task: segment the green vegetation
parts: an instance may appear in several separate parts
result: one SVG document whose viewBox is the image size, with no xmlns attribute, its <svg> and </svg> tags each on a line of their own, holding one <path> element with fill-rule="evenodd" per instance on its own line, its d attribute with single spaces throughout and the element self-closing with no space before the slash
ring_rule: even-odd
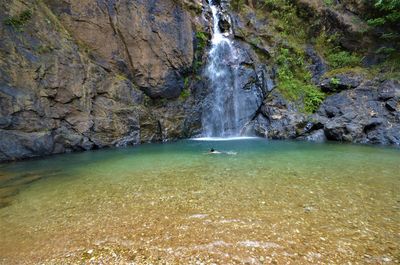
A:
<svg viewBox="0 0 400 265">
<path fill-rule="evenodd" d="M 327 59 L 329 65 L 333 68 L 339 68 L 351 66 L 356 66 L 360 65 L 361 61 L 361 57 L 359 56 L 354 53 L 350 53 L 350 52 L 337 49 L 334 49 L 330 51 L 333 53 L 331 53 L 326 55 L 326 59 Z"/>
<path fill-rule="evenodd" d="M 370 69 L 371 73 L 376 76 L 376 75 L 380 74 L 381 78 L 384 79 L 395 79 L 400 80 L 400 54 L 398 53 L 394 53 L 386 60 L 382 63 L 375 66 Z"/>
<path fill-rule="evenodd" d="M 349 52 L 342 49 L 339 44 L 339 35 L 335 34 L 329 37 L 328 37 L 324 31 L 318 37 L 315 44 L 317 50 L 326 60 L 328 64 L 332 69 L 336 69 L 346 67 L 355 67 L 361 64 L 362 57 L 358 54 Z"/>
<path fill-rule="evenodd" d="M 368 23 L 372 26 L 379 26 L 391 24 L 392 25 L 397 23 L 400 22 L 400 1 L 398 0 L 374 0 L 376 1 L 371 1 L 375 10 L 376 11 L 377 11 L 373 17 L 368 20 Z"/>
<path fill-rule="evenodd" d="M 304 111 L 310 113 L 315 112 L 326 96 L 320 89 L 311 83 L 311 74 L 307 68 L 309 64 L 306 58 L 305 51 L 305 46 L 309 38 L 306 30 L 310 26 L 298 15 L 298 11 L 292 1 L 286 0 L 264 0 L 258 2 L 258 17 L 261 18 L 267 14 L 270 22 L 269 30 L 272 31 L 270 35 L 274 36 L 274 40 L 278 45 L 274 52 L 275 56 L 274 62 L 278 65 L 277 78 L 277 88 L 287 99 L 298 103 L 302 106 Z"/>
<path fill-rule="evenodd" d="M 260 29 L 264 32 L 241 34 L 246 37 L 248 42 L 254 46 L 262 45 L 262 43 L 274 43 L 275 47 L 271 49 L 272 59 L 272 63 L 278 65 L 277 76 L 277 89 L 289 100 L 295 102 L 301 106 L 305 112 L 311 113 L 316 111 L 326 95 L 311 82 L 311 73 L 307 70 L 309 63 L 306 58 L 305 51 L 305 46 L 310 38 L 307 30 L 310 26 L 309 22 L 301 18 L 297 9 L 293 1 L 287 0 L 260 0 L 258 1 L 252 1 L 257 19 L 261 20 L 268 19 L 268 26 Z M 245 15 L 253 10 L 249 8 L 249 1 L 233 0 L 231 3 L 234 10 Z M 268 56 L 263 59 L 267 60 Z"/>
<path fill-rule="evenodd" d="M 126 75 L 118 73 L 115 75 L 115 79 L 118 81 L 125 81 L 129 79 L 127 78 Z"/>
<path fill-rule="evenodd" d="M 285 0 L 264 0 L 262 5 L 265 10 L 271 13 L 272 19 L 271 23 L 274 28 L 279 36 L 285 39 L 292 45 L 298 46 L 304 44 L 307 38 L 307 33 L 305 30 L 307 27 L 304 21 L 297 15 L 297 11 L 295 7 L 291 1 Z"/>
<path fill-rule="evenodd" d="M 331 84 L 336 86 L 340 84 L 340 80 L 338 78 L 334 77 L 333 76 L 330 80 L 330 82 Z"/>
<path fill-rule="evenodd" d="M 371 76 L 368 76 L 369 72 L 370 71 L 366 68 L 362 68 L 364 67 L 356 66 L 358 67 L 345 67 L 331 70 L 324 74 L 324 78 L 328 78 L 333 77 L 336 75 L 341 74 L 351 73 L 356 74 L 367 76 L 369 77 Z M 372 78 L 372 76 L 370 77 Z"/>
<path fill-rule="evenodd" d="M 15 30 L 20 31 L 22 31 L 23 26 L 32 18 L 32 14 L 33 15 L 31 10 L 26 10 L 24 11 L 18 15 L 10 17 L 7 18 L 4 22 L 4 24 L 8 26 L 12 26 Z"/>
<path fill-rule="evenodd" d="M 333 6 L 334 4 L 334 0 L 324 0 L 324 3 L 329 6 Z"/>
<path fill-rule="evenodd" d="M 297 101 L 301 100 L 304 104 L 304 111 L 311 113 L 316 111 L 326 96 L 319 88 L 311 84 L 310 85 L 311 74 L 306 70 L 304 62 L 304 54 L 296 54 L 285 48 L 281 48 L 279 55 L 277 58 L 277 63 L 279 67 L 277 74 L 278 80 L 278 88 L 283 95 L 288 99 L 293 101 Z"/>
<path fill-rule="evenodd" d="M 268 26 L 259 29 L 264 32 L 252 33 L 244 29 L 239 32 L 245 37 L 248 42 L 254 46 L 262 45 L 266 43 L 273 44 L 271 50 L 272 60 L 278 67 L 277 77 L 278 81 L 278 88 L 286 98 L 303 105 L 305 111 L 312 112 L 316 110 L 326 95 L 311 83 L 311 75 L 307 69 L 310 64 L 305 53 L 305 46 L 312 43 L 319 55 L 323 57 L 330 70 L 325 76 L 332 77 L 337 73 L 354 73 L 361 74 L 368 78 L 373 78 L 378 75 L 383 78 L 400 78 L 400 57 L 397 52 L 399 41 L 398 28 L 392 27 L 400 22 L 400 0 L 379 0 L 364 2 L 368 6 L 372 5 L 370 17 L 369 24 L 380 28 L 382 43 L 387 43 L 377 50 L 377 54 L 385 55 L 387 59 L 382 63 L 372 68 L 362 68 L 363 50 L 355 51 L 350 51 L 344 48 L 341 40 L 346 37 L 341 35 L 340 28 L 336 29 L 337 34 L 332 34 L 335 30 L 323 28 L 319 17 L 296 5 L 294 1 L 286 0 L 259 0 L 250 2 L 245 0 L 232 0 L 231 3 L 234 10 L 240 13 L 245 17 L 252 12 L 256 11 L 256 16 L 258 20 L 268 19 Z M 353 17 L 353 22 L 359 25 L 358 33 L 362 36 L 368 33 L 368 27 L 365 27 L 365 16 Z M 320 0 L 319 6 L 325 5 L 340 10 L 345 3 L 338 4 L 332 0 Z M 331 82 L 334 84 L 340 82 L 333 77 Z M 254 8 L 249 7 L 254 4 Z"/>
<path fill-rule="evenodd" d="M 185 100 L 190 96 L 190 91 L 187 89 L 183 89 L 181 92 L 180 96 L 179 97 L 180 99 L 184 101 Z"/>
<path fill-rule="evenodd" d="M 184 86 L 183 90 L 182 90 L 179 98 L 182 100 L 186 100 L 190 95 L 190 79 L 188 76 L 184 78 Z"/>
<path fill-rule="evenodd" d="M 245 3 L 245 1 L 243 0 L 231 0 L 231 5 L 232 9 L 236 11 L 237 12 L 241 10 L 241 8 L 242 10 Z"/>
<path fill-rule="evenodd" d="M 195 33 L 196 39 L 196 47 L 194 57 L 193 68 L 194 72 L 196 72 L 202 67 L 203 63 L 203 55 L 208 43 L 208 36 L 206 32 L 199 31 Z"/>
<path fill-rule="evenodd" d="M 386 41 L 385 45 L 377 50 L 377 53 L 384 54 L 390 56 L 395 53 L 400 53 L 400 32 L 399 28 L 400 18 L 400 0 L 376 0 L 369 3 L 372 12 L 366 16 L 369 18 L 367 22 L 372 27 L 378 29 L 381 40 Z"/>
<path fill-rule="evenodd" d="M 36 51 L 40 54 L 45 54 L 50 52 L 54 50 L 54 47 L 53 47 L 49 45 L 40 45 L 40 46 L 36 48 Z"/>
</svg>

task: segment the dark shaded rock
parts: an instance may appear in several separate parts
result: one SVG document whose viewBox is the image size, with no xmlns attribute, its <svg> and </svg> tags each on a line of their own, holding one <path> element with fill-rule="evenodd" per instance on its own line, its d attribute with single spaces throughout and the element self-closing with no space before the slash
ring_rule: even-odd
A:
<svg viewBox="0 0 400 265">
<path fill-rule="evenodd" d="M 400 92 L 400 87 L 398 81 L 389 80 L 375 86 L 370 82 L 365 82 L 366 85 L 361 85 L 356 89 L 344 91 L 338 94 L 333 95 L 327 98 L 312 119 L 323 125 L 325 134 L 327 139 L 331 140 L 364 143 L 381 144 L 400 145 L 400 132 L 398 129 L 400 126 L 400 121 L 397 109 L 399 101 L 397 96 Z"/>
<path fill-rule="evenodd" d="M 319 86 L 320 86 L 322 91 L 327 92 L 336 92 L 344 90 L 353 89 L 359 86 L 362 82 L 364 78 L 362 76 L 350 73 L 348 74 L 341 74 L 335 75 L 329 78 L 326 78 L 320 81 Z"/>
<path fill-rule="evenodd" d="M 378 92 L 379 94 L 379 99 L 384 101 L 394 98 L 400 99 L 400 85 L 399 81 L 392 80 L 388 80 L 379 86 Z"/>
<path fill-rule="evenodd" d="M 256 116 L 256 118 L 247 124 L 242 132 L 246 135 L 253 136 L 269 138 L 268 137 L 269 120 L 266 117 L 261 114 L 260 114 Z"/>
<path fill-rule="evenodd" d="M 258 128 L 262 128 L 263 132 L 267 138 L 278 139 L 286 139 L 295 138 L 304 132 L 304 128 L 307 124 L 305 115 L 297 111 L 293 104 L 286 101 L 278 91 L 273 90 L 268 96 L 264 102 L 260 109 L 260 114 L 266 118 L 258 118 L 258 124 L 256 124 Z"/>
<path fill-rule="evenodd" d="M 270 69 L 265 65 L 259 65 L 256 70 L 257 71 L 257 75 L 258 81 L 262 90 L 265 95 L 269 92 L 271 92 L 275 87 L 275 83 L 273 79 L 274 78 L 274 74 L 271 69 Z"/>
<path fill-rule="evenodd" d="M 4 130 L 0 130 L 0 153 L 7 158 L 5 160 L 14 160 L 24 158 L 28 158 L 32 157 L 37 156 L 37 154 L 45 155 L 49 155 L 53 152 L 54 144 L 53 138 L 51 133 L 47 132 L 26 133 L 17 131 Z"/>
<path fill-rule="evenodd" d="M 385 105 L 388 110 L 392 112 L 399 112 L 400 110 L 399 111 L 400 102 L 399 100 L 391 99 L 387 101 Z"/>
<path fill-rule="evenodd" d="M 221 15 L 220 18 L 218 25 L 221 31 L 221 32 L 225 33 L 225 32 L 229 33 L 231 29 L 230 19 L 224 15 Z"/>
<path fill-rule="evenodd" d="M 314 131 L 309 135 L 303 138 L 308 141 L 321 143 L 326 141 L 327 139 L 327 138 L 323 129 L 318 129 L 320 130 Z"/>
<path fill-rule="evenodd" d="M 318 55 L 314 48 L 312 46 L 308 46 L 306 49 L 306 53 L 309 58 L 310 58 L 312 63 L 309 68 L 310 71 L 312 75 L 312 79 L 311 80 L 314 84 L 318 84 L 318 83 L 320 79 L 326 72 L 328 68 L 322 57 Z"/>
</svg>

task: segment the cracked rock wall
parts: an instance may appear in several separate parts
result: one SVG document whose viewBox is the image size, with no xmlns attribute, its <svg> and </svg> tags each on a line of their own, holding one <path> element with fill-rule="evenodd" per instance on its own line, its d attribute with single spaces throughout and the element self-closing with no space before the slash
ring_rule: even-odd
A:
<svg viewBox="0 0 400 265">
<path fill-rule="evenodd" d="M 172 0 L 154 1 L 127 1 L 77 0 L 55 1 L 13 0 L 0 2 L 0 161 L 112 146 L 118 146 L 183 137 L 187 131 L 185 118 L 189 102 L 178 99 L 183 87 L 183 74 L 192 66 L 193 52 L 193 31 L 189 13 L 178 3 Z M 20 15 L 29 12 L 28 19 L 22 21 Z M 166 104 L 162 99 L 169 99 Z"/>
</svg>

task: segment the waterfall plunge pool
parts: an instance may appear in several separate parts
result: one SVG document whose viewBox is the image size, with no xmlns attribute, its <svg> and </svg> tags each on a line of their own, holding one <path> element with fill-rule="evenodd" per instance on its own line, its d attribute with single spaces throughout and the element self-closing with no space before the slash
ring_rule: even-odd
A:
<svg viewBox="0 0 400 265">
<path fill-rule="evenodd" d="M 343 264 L 349 262 L 361 264 L 396 264 L 400 257 L 400 149 L 328 143 L 322 144 L 254 139 L 240 139 L 235 141 L 182 141 L 174 143 L 144 145 L 132 148 L 103 150 L 74 154 L 61 155 L 48 158 L 0 165 L 0 264 L 196 264 L 200 262 L 207 264 Z M 237 155 L 210 155 L 206 153 L 212 147 L 218 150 L 237 152 Z"/>
</svg>

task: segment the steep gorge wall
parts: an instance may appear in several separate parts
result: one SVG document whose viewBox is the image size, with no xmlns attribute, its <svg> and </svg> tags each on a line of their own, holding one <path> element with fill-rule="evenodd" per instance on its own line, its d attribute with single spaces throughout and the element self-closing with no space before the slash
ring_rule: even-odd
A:
<svg viewBox="0 0 400 265">
<path fill-rule="evenodd" d="M 178 98 L 184 86 L 184 75 L 192 66 L 194 46 L 191 14 L 179 3 L 172 0 L 154 1 L 74 1 L 13 0 L 0 3 L 0 160 L 10 160 L 77 150 L 85 150 L 110 146 L 119 146 L 184 137 L 189 129 L 185 120 L 188 115 L 190 100 Z"/>
<path fill-rule="evenodd" d="M 11 0 L 0 4 L 0 161 L 114 146 L 134 145 L 139 143 L 184 138 L 201 133 L 201 116 L 210 102 L 206 99 L 210 93 L 206 78 L 202 74 L 207 61 L 206 53 L 211 33 L 210 16 L 206 0 L 110 0 Z M 375 62 L 376 39 L 364 33 L 365 23 L 359 21 L 358 12 L 364 8 L 359 1 L 343 1 L 345 9 L 341 10 L 326 6 L 322 0 L 298 0 L 287 6 L 287 1 L 247 1 L 242 10 L 234 10 L 233 1 L 220 1 L 229 13 L 233 22 L 235 45 L 239 53 L 238 84 L 246 95 L 250 88 L 260 90 L 263 98 L 254 105 L 255 113 L 251 114 L 245 132 L 268 138 L 281 139 L 334 140 L 355 142 L 400 145 L 400 86 L 397 80 L 387 80 L 383 67 L 374 72 L 358 67 L 332 70 L 324 55 L 325 47 L 318 49 L 315 39 L 322 32 L 333 35 L 338 32 L 342 34 L 338 44 L 350 54 L 359 47 L 366 51 L 367 64 Z M 298 99 L 287 98 L 287 84 L 297 84 Z M 305 110 L 304 103 L 310 95 L 314 114 Z M 272 2 L 273 11 L 257 6 L 261 3 Z M 291 72 L 284 83 L 279 73 Z M 325 93 L 322 100 L 320 91 Z"/>
</svg>

